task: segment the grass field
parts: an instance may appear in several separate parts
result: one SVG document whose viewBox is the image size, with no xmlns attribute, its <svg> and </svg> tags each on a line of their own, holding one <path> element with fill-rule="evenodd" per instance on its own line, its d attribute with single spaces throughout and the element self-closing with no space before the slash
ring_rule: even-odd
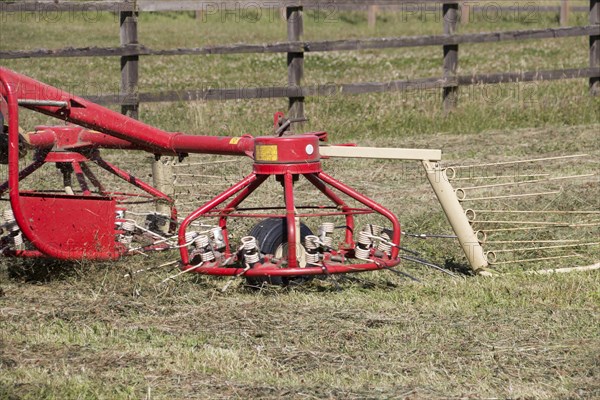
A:
<svg viewBox="0 0 600 400">
<path fill-rule="evenodd" d="M 528 256 L 574 255 L 570 258 L 498 267 L 505 274 L 480 278 L 465 273 L 465 261 L 456 242 L 405 238 L 405 245 L 460 274 L 457 279 L 408 262 L 401 268 L 421 281 L 415 282 L 386 271 L 313 281 L 302 286 L 249 289 L 240 281 L 185 275 L 165 284 L 160 282 L 176 270 L 161 268 L 124 279 L 127 272 L 173 260 L 176 254 L 130 259 L 112 264 L 6 260 L 0 263 L 0 399 L 346 398 L 591 399 L 600 397 L 600 275 L 597 271 L 547 275 L 529 274 L 530 270 L 597 263 L 598 246 Z M 599 211 L 600 99 L 588 96 L 586 79 L 543 83 L 522 83 L 462 89 L 457 110 L 445 116 L 437 90 L 355 96 L 326 96 L 306 99 L 307 129 L 327 130 L 333 143 L 355 141 L 363 145 L 442 148 L 446 166 L 467 165 L 580 154 L 580 158 L 535 163 L 527 168 L 468 168 L 469 173 L 487 176 L 548 173 L 557 176 L 597 173 L 588 177 L 543 183 L 534 189 L 558 193 L 511 202 L 506 200 L 476 204 L 481 209 Z M 405 162 L 327 160 L 324 170 L 392 209 L 408 231 L 448 233 L 450 229 L 417 164 Z M 141 91 L 213 87 L 234 88 L 286 84 L 285 55 L 226 56 L 141 58 Z M 440 76 L 442 72 L 440 48 L 306 54 L 306 85 Z M 269 134 L 272 113 L 287 108 L 286 99 L 141 105 L 141 119 L 166 130 L 229 135 Z M 285 24 L 274 17 L 257 23 L 222 21 L 217 13 L 200 22 L 185 13 L 143 14 L 140 20 L 140 42 L 154 48 L 188 47 L 241 42 L 259 43 L 285 40 Z M 0 15 L 0 50 L 117 45 L 119 20 L 113 14 L 67 15 L 69 26 L 33 15 Z M 587 37 L 467 46 L 460 46 L 460 73 L 538 70 L 588 66 Z M 118 58 L 73 59 L 2 60 L 2 66 L 81 94 L 112 94 L 118 89 L 119 65 Z M 430 16 L 381 13 L 374 31 L 368 29 L 365 13 L 339 13 L 332 22 L 307 12 L 305 38 L 315 40 L 350 37 L 440 34 L 442 22 Z M 200 181 L 192 195 L 200 203 L 247 172 L 251 162 L 212 156 L 192 156 L 193 162 L 232 160 L 221 167 L 199 166 L 200 173 L 222 177 Z M 479 17 L 460 31 L 483 31 L 558 26 L 557 16 L 540 12 L 525 20 L 522 14 L 508 14 L 494 20 Z M 548 229 L 528 235 L 517 232 L 499 234 L 490 240 L 564 239 L 597 242 L 600 234 L 596 225 L 572 230 Z M 140 176 L 148 176 L 150 155 L 115 152 L 106 156 L 129 167 Z M 277 203 L 281 198 L 277 185 L 268 185 L 249 204 Z M 569 224 L 598 223 L 598 215 L 569 217 Z M 47 122 L 44 117 L 24 113 L 23 127 Z M 571 24 L 586 25 L 585 14 L 571 14 Z M 312 195 L 301 184 L 298 189 L 301 200 Z M 561 217 L 545 216 L 549 222 L 565 221 Z M 191 197 L 179 192 L 180 203 Z"/>
</svg>

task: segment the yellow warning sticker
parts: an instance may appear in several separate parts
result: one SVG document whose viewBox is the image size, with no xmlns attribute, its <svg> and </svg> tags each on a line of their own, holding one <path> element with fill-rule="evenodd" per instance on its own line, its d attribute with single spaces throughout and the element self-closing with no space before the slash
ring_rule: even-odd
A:
<svg viewBox="0 0 600 400">
<path fill-rule="evenodd" d="M 278 161 L 278 152 L 277 145 L 256 145 L 255 150 L 255 160 L 260 161 Z"/>
<path fill-rule="evenodd" d="M 241 137 L 234 137 L 230 139 L 229 144 L 234 145 L 238 144 L 238 143 L 241 139 Z"/>
</svg>

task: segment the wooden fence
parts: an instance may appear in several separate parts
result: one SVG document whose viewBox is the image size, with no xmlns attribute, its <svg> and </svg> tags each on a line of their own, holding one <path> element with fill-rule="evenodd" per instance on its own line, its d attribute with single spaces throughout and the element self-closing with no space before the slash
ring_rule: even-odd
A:
<svg viewBox="0 0 600 400">
<path fill-rule="evenodd" d="M 55 57 L 119 57 L 121 64 L 121 93 L 117 95 L 106 95 L 87 98 L 102 104 L 121 104 L 122 112 L 137 119 L 139 103 L 156 102 L 266 98 L 289 98 L 289 116 L 296 118 L 304 117 L 304 99 L 309 96 L 339 94 L 354 94 L 440 88 L 444 110 L 450 110 L 456 106 L 459 86 L 513 82 L 540 81 L 579 78 L 589 78 L 590 93 L 597 96 L 600 92 L 600 0 L 589 0 L 589 7 L 582 10 L 589 13 L 589 24 L 585 26 L 461 34 L 456 33 L 458 24 L 468 22 L 467 14 L 477 9 L 457 0 L 422 0 L 418 2 L 406 0 L 268 0 L 263 3 L 249 0 L 225 1 L 170 0 L 108 1 L 17 0 L 0 3 L 0 12 L 6 13 L 23 12 L 108 11 L 120 13 L 120 47 L 97 47 L 0 51 L 0 59 Z M 228 8 L 228 4 L 238 7 L 255 7 L 262 4 L 285 10 L 288 42 L 215 46 L 158 50 L 149 48 L 139 43 L 137 25 L 139 13 L 151 11 L 212 11 L 215 6 Z M 211 55 L 241 53 L 287 53 L 288 86 L 246 88 L 242 90 L 232 89 L 193 89 L 143 93 L 138 93 L 138 79 L 140 56 L 167 55 Z M 441 46 L 443 50 L 443 76 L 381 82 L 368 82 L 303 86 L 304 54 L 314 52 L 343 51 L 412 47 Z M 458 75 L 459 46 L 467 44 L 571 37 L 589 36 L 589 67 L 585 68 L 465 75 Z M 429 3 L 442 13 L 443 34 L 437 35 L 322 41 L 303 41 L 303 9 L 330 10 L 364 10 L 370 12 L 369 20 L 374 23 L 374 11 L 400 9 L 408 12 Z M 539 11 L 559 12 L 562 25 L 568 21 L 568 2 L 561 0 L 561 7 L 545 7 Z"/>
<path fill-rule="evenodd" d="M 267 3 L 246 0 L 213 2 L 192 0 L 96 1 L 72 1 L 50 0 L 34 1 L 21 0 L 0 3 L 0 12 L 41 12 L 108 11 L 119 12 L 121 45 L 117 47 L 66 48 L 51 50 L 0 51 L 0 59 L 52 57 L 121 57 L 121 94 L 115 95 L 93 96 L 89 99 L 104 104 L 121 104 L 123 113 L 137 117 L 139 103 L 204 100 L 217 100 L 288 97 L 289 101 L 289 115 L 302 118 L 304 98 L 313 95 L 352 94 L 437 88 L 441 89 L 444 108 L 449 110 L 456 106 L 458 86 L 523 81 L 535 81 L 580 78 L 589 78 L 590 92 L 595 95 L 600 92 L 600 0 L 589 0 L 589 25 L 585 26 L 463 34 L 456 34 L 457 26 L 461 20 L 465 22 L 466 9 L 474 10 L 483 6 L 469 6 L 469 2 L 458 2 L 454 0 L 422 0 L 418 3 L 406 0 L 342 0 L 338 1 L 306 0 L 268 0 L 268 7 L 284 8 L 287 21 L 288 41 L 268 44 L 250 44 L 157 50 L 146 47 L 138 41 L 137 21 L 140 11 L 169 11 L 204 10 L 208 12 L 216 7 L 256 7 Z M 240 53 L 287 53 L 288 85 L 283 86 L 236 89 L 194 89 L 144 93 L 138 93 L 139 56 L 166 55 L 191 55 L 236 54 Z M 416 47 L 422 46 L 443 46 L 443 76 L 394 81 L 302 86 L 305 53 L 317 52 Z M 303 41 L 303 9 L 307 8 L 320 10 L 345 9 L 397 9 L 411 12 L 424 4 L 441 4 L 443 34 L 437 35 L 326 41 Z M 589 36 L 590 68 L 466 75 L 458 75 L 459 45 L 465 44 L 568 37 Z M 562 7 L 544 7 L 545 11 L 561 11 L 561 20 L 566 20 L 567 1 L 561 0 Z"/>
</svg>

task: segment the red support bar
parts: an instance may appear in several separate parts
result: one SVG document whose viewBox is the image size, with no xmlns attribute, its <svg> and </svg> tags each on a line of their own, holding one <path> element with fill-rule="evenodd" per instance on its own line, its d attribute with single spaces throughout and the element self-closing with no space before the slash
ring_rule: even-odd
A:
<svg viewBox="0 0 600 400">
<path fill-rule="evenodd" d="M 125 171 L 122 170 L 110 163 L 101 158 L 98 154 L 97 154 L 92 157 L 92 161 L 102 168 L 111 173 L 119 177 L 125 181 L 139 188 L 152 196 L 163 200 L 171 205 L 174 204 L 174 200 L 165 194 L 148 184 Z"/>
<path fill-rule="evenodd" d="M 186 245 L 185 234 L 188 226 L 196 219 L 225 201 L 232 196 L 249 185 L 257 179 L 257 175 L 253 172 L 245 178 L 220 194 L 187 216 L 181 224 L 179 229 L 178 240 L 179 245 L 181 246 L 180 251 L 183 265 L 186 266 L 189 264 L 189 253 Z"/>
<path fill-rule="evenodd" d="M 296 232 L 296 211 L 294 206 L 293 175 L 289 172 L 284 175 L 284 196 L 286 211 L 286 215 L 288 255 L 288 268 L 293 269 L 299 267 L 297 257 L 297 246 L 296 239 L 300 232 Z"/>
<path fill-rule="evenodd" d="M 230 248 L 228 234 L 228 230 L 226 226 L 226 222 L 227 218 L 231 212 L 264 182 L 269 176 L 267 175 L 258 175 L 256 180 L 242 190 L 223 210 L 219 211 L 219 225 L 223 230 L 223 234 L 224 240 L 226 244 L 227 253 L 225 255 L 226 257 L 230 256 Z"/>
<path fill-rule="evenodd" d="M 29 165 L 19 172 L 18 177 L 19 182 L 24 179 L 30 175 L 42 166 L 44 165 L 43 157 L 42 159 L 38 159 Z M 4 193 L 9 187 L 9 180 L 0 185 L 0 195 L 4 194 Z"/>
<path fill-rule="evenodd" d="M 355 245 L 353 240 L 354 228 L 355 228 L 354 221 L 353 213 L 347 212 L 352 209 L 347 206 L 345 202 L 334 192 L 327 187 L 315 174 L 306 174 L 305 177 L 320 191 L 327 197 L 342 209 L 343 212 L 346 213 L 346 224 L 345 241 L 352 249 Z"/>
<path fill-rule="evenodd" d="M 286 276 L 290 277 L 308 275 L 320 275 L 326 273 L 330 274 L 347 273 L 356 273 L 377 270 L 394 267 L 400 263 L 400 259 L 394 259 L 385 261 L 381 260 L 369 263 L 347 265 L 323 263 L 323 267 L 287 268 L 279 268 L 275 265 L 267 266 L 261 266 L 247 270 L 240 268 L 216 267 L 209 266 L 207 267 L 197 267 L 189 266 L 184 269 L 190 269 L 197 273 L 211 275 L 234 276 L 256 277 L 273 276 Z"/>
<path fill-rule="evenodd" d="M 25 107 L 56 118 L 90 129 L 98 131 L 133 144 L 146 151 L 164 154 L 195 153 L 232 155 L 248 155 L 252 153 L 254 148 L 254 139 L 248 135 L 240 137 L 211 136 L 199 135 L 185 135 L 181 133 L 170 133 L 128 117 L 84 99 L 5 68 L 0 68 L 0 76 L 5 83 L 9 85 L 14 96 L 15 108 L 18 100 L 41 100 L 67 104 L 66 106 L 50 105 L 26 105 Z M 45 137 L 39 140 L 48 143 L 51 138 Z M 0 94 L 7 95 L 6 87 Z"/>
<path fill-rule="evenodd" d="M 82 163 L 80 166 L 84 174 L 96 188 L 100 193 L 104 194 L 106 191 L 102 184 L 101 183 L 97 178 L 93 172 L 88 166 L 86 163 Z"/>
<path fill-rule="evenodd" d="M 336 180 L 323 172 L 316 174 L 322 181 L 332 186 L 338 190 L 379 213 L 387 218 L 392 223 L 393 231 L 391 241 L 394 245 L 391 250 L 391 258 L 395 260 L 398 256 L 400 243 L 401 229 L 400 224 L 397 218 L 393 213 L 382 206 L 351 188 Z"/>
<path fill-rule="evenodd" d="M 83 171 L 79 162 L 73 161 L 75 162 L 71 162 L 72 168 L 73 166 L 73 171 L 75 172 L 76 178 L 84 195 L 87 196 L 91 195 L 91 191 L 90 191 L 85 178 Z"/>
</svg>

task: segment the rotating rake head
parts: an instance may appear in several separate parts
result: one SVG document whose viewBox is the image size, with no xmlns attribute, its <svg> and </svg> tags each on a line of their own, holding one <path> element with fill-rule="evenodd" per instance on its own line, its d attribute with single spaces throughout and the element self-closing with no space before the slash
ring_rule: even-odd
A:
<svg viewBox="0 0 600 400">
<path fill-rule="evenodd" d="M 485 254 L 481 244 L 485 240 L 473 228 L 474 210 L 463 211 L 462 204 L 470 187 L 454 190 L 448 178 L 456 178 L 456 169 L 445 169 L 440 166 L 441 150 L 326 146 L 327 133 L 316 132 L 294 135 L 288 132 L 289 123 L 278 113 L 275 117 L 275 135 L 259 137 L 245 136 L 237 137 L 205 136 L 166 132 L 6 69 L 0 67 L 0 109 L 3 120 L 0 147 L 0 160 L 7 162 L 7 180 L 0 184 L 0 193 L 6 205 L 2 218 L 1 252 L 4 256 L 102 260 L 155 251 L 179 251 L 182 271 L 213 275 L 243 276 L 249 279 L 284 281 L 300 276 L 369 271 L 395 267 L 404 259 L 436 267 L 400 247 L 402 232 L 398 217 L 388 209 L 323 171 L 321 159 L 338 157 L 412 160 L 420 163 L 449 222 L 471 268 L 478 272 L 488 266 L 490 254 Z M 194 209 L 184 218 L 179 217 L 173 198 L 121 168 L 110 159 L 112 149 L 173 156 L 183 159 L 191 153 L 250 157 L 253 165 L 245 177 Z M 68 122 L 66 126 L 41 126 L 28 133 L 19 131 L 19 106 Z M 247 200 L 268 182 L 277 183 L 277 189 L 270 189 L 281 202 L 274 205 L 248 206 Z M 298 199 L 298 184 L 308 186 L 312 193 L 308 201 Z M 244 231 L 235 227 L 238 221 L 251 228 Z M 33 175 L 42 176 L 37 180 L 29 179 Z M 160 204 L 161 213 L 152 209 Z"/>
<path fill-rule="evenodd" d="M 7 256 L 71 259 L 116 259 L 126 255 L 174 249 L 180 251 L 182 270 L 214 275 L 243 275 L 250 278 L 281 277 L 366 271 L 396 266 L 400 262 L 399 251 L 401 231 L 397 217 L 387 209 L 322 171 L 320 142 L 327 138 L 324 132 L 293 135 L 226 137 L 199 136 L 165 132 L 5 69 L 0 69 L 2 114 L 6 131 L 3 135 L 6 145 L 2 148 L 8 165 L 8 178 L 0 187 L 0 192 L 9 203 L 3 214 L 2 253 Z M 179 220 L 172 198 L 107 160 L 100 152 L 115 148 L 186 157 L 190 153 L 224 154 L 250 157 L 254 160 L 252 171 L 244 178 Z M 243 202 L 269 178 L 281 183 L 283 205 L 265 208 L 245 208 Z M 68 121 L 72 125 L 38 127 L 31 133 L 19 132 L 19 106 Z M 323 199 L 317 204 L 298 204 L 294 186 L 300 178 L 309 183 Z M 355 227 L 356 215 L 376 214 L 388 221 L 387 227 Z M 231 227 L 236 219 L 251 219 L 257 220 L 253 228 L 243 236 L 236 236 Z M 168 206 L 168 214 L 137 211 L 142 207 L 159 203 Z M 28 176 L 52 173 L 58 179 L 31 180 Z M 107 181 L 121 180 L 127 188 L 118 190 Z M 341 219 L 341 227 L 331 222 L 330 218 Z M 30 150 L 30 156 L 25 156 L 24 150 Z M 43 183 L 36 187 L 31 181 Z"/>
</svg>

